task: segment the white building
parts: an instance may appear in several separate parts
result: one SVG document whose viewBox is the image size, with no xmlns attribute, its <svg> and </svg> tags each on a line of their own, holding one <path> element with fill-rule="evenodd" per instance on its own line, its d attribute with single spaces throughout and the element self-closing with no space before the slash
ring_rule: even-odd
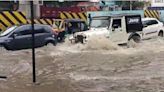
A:
<svg viewBox="0 0 164 92">
<path fill-rule="evenodd" d="M 164 0 L 151 0 L 151 6 L 154 7 L 164 7 Z"/>
</svg>

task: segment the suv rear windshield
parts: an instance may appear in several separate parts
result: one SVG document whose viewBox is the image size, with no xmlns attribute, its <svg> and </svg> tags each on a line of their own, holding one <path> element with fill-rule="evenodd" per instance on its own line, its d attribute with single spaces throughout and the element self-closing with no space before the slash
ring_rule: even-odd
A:
<svg viewBox="0 0 164 92">
<path fill-rule="evenodd" d="M 110 23 L 110 17 L 105 17 L 101 16 L 103 17 L 96 17 L 92 18 L 91 23 L 91 25 L 89 26 L 98 28 L 101 27 L 99 28 L 104 27 L 108 27 Z"/>
</svg>

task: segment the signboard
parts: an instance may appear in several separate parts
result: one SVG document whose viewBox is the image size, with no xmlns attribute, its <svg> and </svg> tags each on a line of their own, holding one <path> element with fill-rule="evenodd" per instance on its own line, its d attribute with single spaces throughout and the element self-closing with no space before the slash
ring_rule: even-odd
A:
<svg viewBox="0 0 164 92">
<path fill-rule="evenodd" d="M 152 1 L 151 4 L 152 7 L 164 7 L 164 0 L 150 0 Z"/>
<path fill-rule="evenodd" d="M 127 18 L 127 24 L 139 24 L 140 22 L 140 17 L 131 17 Z"/>
<path fill-rule="evenodd" d="M 79 7 L 68 7 L 70 8 L 66 7 L 62 7 L 60 8 L 50 7 L 40 6 L 41 16 L 41 18 L 58 18 L 60 16 L 60 12 L 65 12 L 63 11 L 68 12 L 73 12 L 78 13 L 76 12 L 81 12 L 81 8 Z"/>
</svg>

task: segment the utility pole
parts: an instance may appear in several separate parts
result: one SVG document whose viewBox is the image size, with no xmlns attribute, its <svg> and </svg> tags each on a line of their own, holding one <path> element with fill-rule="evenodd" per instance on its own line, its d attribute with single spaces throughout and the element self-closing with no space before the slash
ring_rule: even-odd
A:
<svg viewBox="0 0 164 92">
<path fill-rule="evenodd" d="M 33 83 L 37 82 L 36 81 L 36 77 L 35 66 L 35 37 L 34 32 L 35 34 L 34 29 L 34 13 L 33 9 L 34 11 L 33 5 L 33 1 L 30 1 L 31 13 L 31 20 L 32 34 L 32 64 L 33 78 Z"/>
</svg>

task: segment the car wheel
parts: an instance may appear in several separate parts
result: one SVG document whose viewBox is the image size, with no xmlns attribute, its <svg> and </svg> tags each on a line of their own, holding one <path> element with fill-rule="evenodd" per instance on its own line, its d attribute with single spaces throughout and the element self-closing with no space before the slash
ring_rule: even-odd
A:
<svg viewBox="0 0 164 92">
<path fill-rule="evenodd" d="M 51 45 L 55 46 L 56 44 L 56 42 L 52 41 L 48 41 L 48 43 L 47 41 L 45 45 L 47 46 L 51 46 Z"/>
<path fill-rule="evenodd" d="M 132 36 L 129 40 L 127 44 L 128 49 L 130 47 L 136 47 L 137 45 L 141 40 L 140 36 Z"/>
<path fill-rule="evenodd" d="M 4 51 L 8 50 L 6 46 L 2 45 L 0 45 L 0 52 L 6 52 Z"/>
<path fill-rule="evenodd" d="M 65 37 L 57 37 L 58 42 L 64 42 Z"/>
<path fill-rule="evenodd" d="M 159 37 L 163 37 L 163 32 L 161 30 L 158 34 Z"/>
</svg>

